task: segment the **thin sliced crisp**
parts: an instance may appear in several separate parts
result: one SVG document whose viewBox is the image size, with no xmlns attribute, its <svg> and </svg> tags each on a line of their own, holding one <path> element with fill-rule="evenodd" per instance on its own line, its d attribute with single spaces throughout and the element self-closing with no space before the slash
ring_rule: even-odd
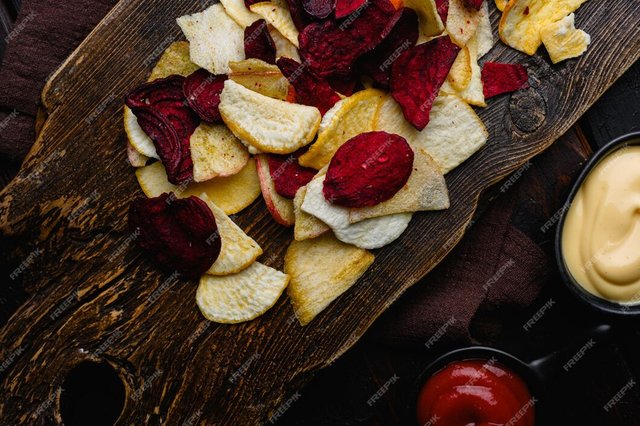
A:
<svg viewBox="0 0 640 426">
<path fill-rule="evenodd" d="M 269 25 L 268 28 L 271 36 L 276 46 L 276 58 L 284 57 L 288 57 L 293 59 L 300 63 L 301 61 L 297 47 L 286 38 L 276 29 L 273 26 Z"/>
<path fill-rule="evenodd" d="M 244 46 L 244 29 L 233 20 L 225 11 L 221 4 L 217 3 L 202 12 L 190 15 L 182 16 L 176 20 L 190 44 L 190 57 L 194 63 L 214 74 L 227 74 L 229 70 L 228 63 L 232 61 L 239 61 L 245 59 Z"/>
<path fill-rule="evenodd" d="M 468 47 L 464 46 L 459 52 L 451 68 L 447 77 L 447 80 L 453 89 L 460 91 L 464 90 L 470 83 L 472 75 L 472 70 L 471 59 Z"/>
<path fill-rule="evenodd" d="M 420 34 L 421 37 L 433 37 L 439 35 L 444 31 L 445 27 L 440 16 L 437 11 L 435 0 L 404 0 L 404 6 L 415 10 L 418 15 L 419 20 Z"/>
<path fill-rule="evenodd" d="M 230 176 L 240 172 L 246 165 L 249 159 L 249 153 L 245 147 L 233 134 L 225 125 L 210 125 L 203 122 L 191 136 L 190 145 L 191 156 L 193 161 L 194 177 L 194 182 L 203 182 L 219 176 Z"/>
<path fill-rule="evenodd" d="M 558 0 L 554 1 L 544 0 L 511 0 L 506 6 L 499 25 L 499 35 L 504 43 L 529 55 L 533 55 L 542 43 L 541 30 L 548 25 L 560 20 L 579 8 L 587 0 Z"/>
<path fill-rule="evenodd" d="M 475 34 L 468 42 L 466 48 L 468 50 L 471 67 L 471 77 L 466 87 L 462 90 L 456 90 L 452 84 L 447 84 L 447 82 L 440 88 L 442 93 L 457 95 L 470 105 L 485 107 L 486 105 L 483 88 L 482 79 L 482 71 L 478 63 L 477 42 Z"/>
<path fill-rule="evenodd" d="M 217 206 L 210 200 L 206 193 L 202 193 L 199 197 L 206 202 L 214 215 L 217 227 L 217 234 L 210 236 L 210 239 L 220 238 L 221 242 L 221 249 L 220 254 L 207 273 L 213 275 L 228 275 L 237 273 L 249 267 L 263 252 L 260 246 L 238 226 Z"/>
<path fill-rule="evenodd" d="M 149 81 L 168 77 L 172 75 L 180 75 L 186 77 L 201 68 L 190 60 L 190 47 L 188 42 L 184 41 L 179 41 L 171 44 L 165 51 L 153 69 L 149 78 Z"/>
<path fill-rule="evenodd" d="M 145 166 L 150 157 L 145 156 L 139 152 L 132 146 L 130 142 L 127 142 L 127 157 L 129 162 L 131 166 L 136 168 Z"/>
<path fill-rule="evenodd" d="M 386 201 L 370 207 L 350 209 L 349 219 L 351 223 L 359 222 L 366 219 L 400 213 L 441 210 L 449 208 L 449 199 L 447 186 L 442 172 L 437 164 L 422 148 L 414 149 L 415 153 L 413 171 L 405 186 L 390 199 Z"/>
<path fill-rule="evenodd" d="M 277 191 L 270 172 L 268 157 L 264 154 L 256 155 L 256 163 L 263 197 L 268 210 L 276 222 L 284 226 L 293 226 L 295 221 L 293 200 L 281 196 Z"/>
<path fill-rule="evenodd" d="M 278 30 L 285 38 L 297 48 L 299 46 L 298 37 L 299 33 L 294 23 L 286 1 L 282 0 L 274 0 L 270 1 L 256 3 L 250 6 L 250 10 L 264 19 L 268 23 Z"/>
<path fill-rule="evenodd" d="M 485 1 L 482 5 L 480 11 L 481 15 L 475 36 L 477 41 L 477 49 L 478 59 L 482 58 L 486 54 L 492 49 L 495 44 L 488 7 L 488 1 Z"/>
<path fill-rule="evenodd" d="M 232 176 L 215 178 L 204 183 L 189 183 L 188 185 L 176 186 L 168 182 L 166 173 L 162 164 L 158 162 L 136 170 L 136 176 L 143 191 L 147 197 L 153 198 L 165 193 L 173 192 L 178 197 L 182 198 L 192 196 L 198 196 L 205 192 L 209 198 L 228 215 L 235 214 L 243 210 L 254 202 L 261 194 L 255 159 L 251 158 L 240 172 Z"/>
<path fill-rule="evenodd" d="M 128 140 L 128 141 L 135 150 L 144 156 L 152 158 L 159 159 L 155 146 L 153 142 L 140 126 L 136 117 L 129 107 L 125 106 L 124 109 L 124 127 Z"/>
<path fill-rule="evenodd" d="M 289 283 L 289 276 L 277 270 L 264 265 L 255 261 L 251 266 L 236 274 L 224 276 L 203 275 L 196 293 L 196 302 L 201 312 L 208 320 L 220 323 L 229 324 L 245 322 L 256 318 L 268 311 L 278 300 Z"/>
<path fill-rule="evenodd" d="M 476 32 L 479 24 L 482 12 L 471 8 L 467 8 L 464 3 L 464 0 L 449 0 L 449 8 L 446 26 L 447 31 L 453 42 L 463 48 Z"/>
<path fill-rule="evenodd" d="M 367 251 L 338 241 L 331 233 L 315 239 L 302 241 L 293 241 L 287 250 L 284 269 L 291 279 L 287 292 L 293 306 L 295 314 L 302 326 L 306 325 L 310 322 L 332 302 L 347 290 L 352 287 L 367 270 L 375 260 L 374 255 Z"/>
<path fill-rule="evenodd" d="M 244 0 L 220 0 L 220 2 L 224 8 L 227 14 L 239 25 L 243 28 L 249 27 L 252 23 L 260 19 L 260 16 L 250 11 L 246 6 Z"/>
<path fill-rule="evenodd" d="M 385 95 L 382 91 L 375 89 L 366 89 L 338 102 L 326 113 L 320 126 L 323 130 L 319 134 L 316 142 L 309 148 L 308 152 L 299 157 L 299 162 L 302 166 L 320 169 L 330 162 L 337 149 L 354 136 L 373 130 L 373 120 L 379 105 Z"/>
<path fill-rule="evenodd" d="M 309 106 L 295 104 L 271 98 L 248 89 L 232 80 L 227 80 L 220 98 L 219 110 L 225 123 L 237 137 L 253 146 L 263 153 L 289 154 L 309 144 L 313 139 L 319 127 L 321 116 L 317 108 Z"/>
<path fill-rule="evenodd" d="M 275 99 L 286 100 L 290 89 L 290 85 L 288 81 L 276 65 L 269 64 L 258 59 L 252 58 L 229 64 L 230 70 L 229 78 L 239 84 L 253 91 Z"/>
<path fill-rule="evenodd" d="M 401 108 L 390 96 L 386 98 L 376 116 L 375 129 L 398 134 L 404 137 L 414 149 L 422 148 L 431 156 L 445 174 L 452 170 L 463 162 L 485 145 L 488 139 L 488 132 L 481 120 L 472 108 L 457 96 L 447 95 L 440 95 L 435 100 L 431 114 L 431 120 L 424 130 L 418 131 L 405 120 Z"/>
<path fill-rule="evenodd" d="M 295 221 L 294 232 L 294 236 L 295 240 L 300 241 L 315 238 L 325 233 L 330 229 L 326 224 L 315 217 L 303 211 L 301 208 L 306 192 L 306 186 L 302 186 L 297 192 L 293 200 Z"/>
<path fill-rule="evenodd" d="M 549 24 L 541 29 L 540 33 L 542 41 L 553 63 L 558 63 L 567 59 L 574 58 L 580 56 L 585 52 L 591 41 L 590 36 L 584 31 L 575 28 L 575 16 L 573 13 L 554 23 Z"/>
<path fill-rule="evenodd" d="M 510 0 L 495 0 L 496 7 L 501 11 L 504 11 L 509 1 Z"/>
<path fill-rule="evenodd" d="M 374 249 L 382 247 L 396 240 L 406 229 L 412 217 L 411 213 L 403 213 L 368 219 L 352 224 L 349 219 L 349 209 L 329 203 L 325 198 L 323 192 L 323 185 L 325 176 L 322 172 L 307 185 L 307 191 L 301 207 L 303 211 L 316 217 L 329 226 L 340 241 L 365 249 Z"/>
</svg>

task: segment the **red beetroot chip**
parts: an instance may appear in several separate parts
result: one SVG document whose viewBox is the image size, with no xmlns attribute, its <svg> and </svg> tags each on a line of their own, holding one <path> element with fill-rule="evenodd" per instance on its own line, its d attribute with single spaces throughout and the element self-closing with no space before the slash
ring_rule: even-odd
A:
<svg viewBox="0 0 640 426">
<path fill-rule="evenodd" d="M 443 23 L 447 24 L 446 23 L 448 17 L 449 5 L 449 0 L 435 0 L 437 11 Z"/>
<path fill-rule="evenodd" d="M 339 77 L 329 78 L 328 81 L 330 85 L 336 92 L 348 97 L 357 91 L 364 90 L 364 87 L 359 77 L 354 75 L 355 76 L 351 76 L 342 78 Z"/>
<path fill-rule="evenodd" d="M 304 10 L 302 0 L 286 0 L 293 22 L 297 30 L 300 32 L 306 27 L 308 23 L 308 19 L 305 15 L 305 10 Z"/>
<path fill-rule="evenodd" d="M 282 57 L 277 60 L 277 65 L 283 74 L 289 81 L 295 90 L 296 98 L 296 103 L 317 107 L 323 116 L 340 98 L 326 80 L 315 76 L 305 66 L 290 58 Z"/>
<path fill-rule="evenodd" d="M 266 22 L 263 18 L 255 22 L 245 29 L 244 36 L 244 46 L 246 58 L 255 58 L 271 64 L 275 64 L 276 52 L 276 46 L 268 30 Z"/>
<path fill-rule="evenodd" d="M 307 14 L 313 18 L 318 19 L 325 19 L 334 11 L 336 4 L 336 0 L 302 0 L 302 5 L 304 10 Z"/>
<path fill-rule="evenodd" d="M 484 95 L 486 99 L 502 94 L 512 92 L 529 87 L 528 82 L 528 74 L 526 68 L 519 64 L 513 64 L 485 62 L 482 72 L 482 79 Z"/>
<path fill-rule="evenodd" d="M 220 101 L 220 95 L 224 87 L 224 83 L 227 79 L 227 75 L 215 75 L 204 69 L 199 69 L 187 77 L 183 84 L 183 92 L 189 105 L 198 115 L 202 120 L 211 123 L 221 123 L 222 121 L 218 108 Z"/>
<path fill-rule="evenodd" d="M 193 166 L 190 151 L 190 137 L 200 123 L 200 119 L 188 105 L 182 91 L 182 87 L 185 79 L 179 76 L 171 76 L 164 79 L 156 80 L 145 84 L 129 93 L 125 99 L 125 103 L 131 108 L 141 127 L 154 143 L 157 152 L 166 170 L 169 182 L 178 185 L 190 181 L 193 175 Z"/>
<path fill-rule="evenodd" d="M 476 10 L 480 10 L 481 7 L 484 0 L 464 0 L 464 5 L 468 8 L 472 8 Z"/>
<path fill-rule="evenodd" d="M 348 16 L 355 12 L 366 4 L 368 0 L 336 0 L 335 13 L 335 17 L 338 19 Z"/>
<path fill-rule="evenodd" d="M 358 60 L 359 68 L 363 73 L 368 75 L 376 82 L 384 87 L 388 87 L 391 71 L 391 67 L 393 63 L 402 53 L 415 45 L 418 39 L 419 31 L 417 13 L 412 9 L 404 7 L 397 11 L 387 25 L 388 36 L 373 50 L 367 53 Z"/>
<path fill-rule="evenodd" d="M 413 170 L 414 152 L 405 139 L 399 135 L 382 132 L 368 132 L 356 136 L 348 141 L 339 148 L 332 159 L 329 166 L 324 183 L 323 191 L 325 198 L 334 204 L 352 208 L 372 206 L 392 198 L 407 182 Z"/>
<path fill-rule="evenodd" d="M 269 170 L 277 193 L 284 197 L 293 199 L 297 191 L 303 186 L 310 182 L 317 173 L 315 169 L 299 166 L 298 159 L 302 152 L 298 151 L 289 155 L 269 155 Z"/>
<path fill-rule="evenodd" d="M 429 115 L 433 102 L 437 96 L 440 88 L 445 80 L 460 48 L 453 43 L 448 36 L 438 38 L 427 43 L 420 44 L 401 54 L 399 58 L 393 63 L 390 84 L 391 95 L 401 106 L 405 117 L 416 129 L 421 130 L 429 123 Z"/>
<path fill-rule="evenodd" d="M 376 47 L 386 37 L 385 30 L 388 22 L 396 11 L 393 5 L 387 0 L 372 0 L 361 7 L 361 11 L 341 21 L 330 20 L 310 24 L 299 34 L 300 50 L 300 55 L 304 62 L 308 63 L 313 73 L 322 77 L 329 77 L 333 76 L 346 77 L 352 75 L 352 68 L 359 57 Z"/>
<path fill-rule="evenodd" d="M 168 272 L 177 272 L 189 278 L 198 278 L 207 271 L 219 256 L 221 248 L 221 242 L 213 214 L 205 202 L 196 197 L 176 199 L 174 194 L 164 194 L 156 198 L 139 197 L 131 203 L 129 210 L 129 229 L 138 236 L 136 240 L 139 247 L 148 252 L 158 266 Z"/>
</svg>

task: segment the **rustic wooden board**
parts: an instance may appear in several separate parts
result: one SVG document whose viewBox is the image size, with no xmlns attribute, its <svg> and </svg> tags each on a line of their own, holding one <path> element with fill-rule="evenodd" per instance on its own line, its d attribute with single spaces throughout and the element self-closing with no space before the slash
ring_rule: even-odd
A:
<svg viewBox="0 0 640 426">
<path fill-rule="evenodd" d="M 460 240 L 473 214 L 481 192 L 551 145 L 640 55 L 639 1 L 587 2 L 577 15 L 578 26 L 592 35 L 593 44 L 582 58 L 553 67 L 544 56 L 526 57 L 499 44 L 488 56 L 489 60 L 527 63 L 532 77 L 532 89 L 495 100 L 480 113 L 491 132 L 490 144 L 447 178 L 453 202 L 449 211 L 416 215 L 409 231 L 396 243 L 376 253 L 376 262 L 360 282 L 306 328 L 300 328 L 285 297 L 268 314 L 253 322 L 231 326 L 206 323 L 194 303 L 194 284 L 168 281 L 135 250 L 125 226 L 128 202 L 140 193 L 124 154 L 124 137 L 121 124 L 121 94 L 143 80 L 164 47 L 180 35 L 174 17 L 203 8 L 202 0 L 122 0 L 51 79 L 42 97 L 50 116 L 16 180 L 0 194 L 0 224 L 2 257 L 23 267 L 16 277 L 30 296 L 0 332 L 0 378 L 4 394 L 0 404 L 0 417 L 16 424 L 59 424 L 58 394 L 67 372 L 82 360 L 106 360 L 119 372 L 128 393 L 119 424 L 179 424 L 185 420 L 207 424 L 253 424 L 268 421 L 317 370 L 327 366 L 348 349 L 395 299 L 436 265 Z M 265 248 L 264 263 L 280 268 L 291 232 L 276 225 L 268 216 L 261 201 L 237 217 L 238 223 Z"/>
</svg>

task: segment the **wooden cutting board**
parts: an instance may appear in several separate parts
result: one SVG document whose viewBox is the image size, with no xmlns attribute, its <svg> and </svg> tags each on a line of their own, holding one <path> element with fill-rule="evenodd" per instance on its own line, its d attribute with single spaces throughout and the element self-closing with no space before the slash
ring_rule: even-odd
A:
<svg viewBox="0 0 640 426">
<path fill-rule="evenodd" d="M 305 328 L 300 327 L 285 296 L 269 313 L 252 322 L 233 326 L 208 323 L 199 313 L 194 300 L 196 285 L 160 274 L 135 248 L 127 229 L 126 213 L 129 202 L 141 193 L 125 155 L 125 138 L 122 128 L 122 93 L 142 82 L 165 47 L 180 36 L 174 17 L 203 9 L 206 2 L 195 0 L 122 0 L 51 78 L 42 96 L 49 115 L 18 177 L 0 195 L 0 224 L 2 257 L 18 267 L 11 279 L 19 280 L 29 297 L 0 332 L 1 389 L 0 418 L 12 424 L 60 424 L 59 393 L 68 371 L 84 360 L 106 361 L 118 372 L 128 394 L 118 424 L 216 424 L 251 425 L 276 419 L 316 371 L 329 365 L 354 344 L 378 316 L 406 290 L 439 263 L 465 233 L 482 191 L 517 169 L 558 139 L 640 55 L 640 0 L 588 1 L 577 14 L 577 25 L 592 35 L 592 44 L 583 57 L 552 66 L 545 53 L 529 58 L 498 43 L 486 60 L 525 63 L 529 68 L 532 88 L 490 101 L 479 113 L 491 133 L 488 146 L 447 177 L 453 203 L 448 211 L 416 214 L 408 230 L 396 243 L 377 251 L 375 264 L 358 283 Z M 292 233 L 273 222 L 261 200 L 235 219 L 266 250 L 262 262 L 280 269 Z M 500 16 L 491 3 L 494 29 Z"/>
</svg>

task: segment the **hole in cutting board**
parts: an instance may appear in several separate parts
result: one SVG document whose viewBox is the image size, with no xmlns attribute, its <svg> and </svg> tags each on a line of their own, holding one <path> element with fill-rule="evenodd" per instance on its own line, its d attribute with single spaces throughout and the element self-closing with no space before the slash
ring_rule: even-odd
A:
<svg viewBox="0 0 640 426">
<path fill-rule="evenodd" d="M 77 365 L 68 373 L 63 385 L 60 400 L 60 411 L 64 426 L 77 426 L 81 425 L 108 426 L 113 425 L 120 415 L 124 405 L 125 389 L 123 382 L 112 366 L 107 363 L 84 361 Z"/>
</svg>

